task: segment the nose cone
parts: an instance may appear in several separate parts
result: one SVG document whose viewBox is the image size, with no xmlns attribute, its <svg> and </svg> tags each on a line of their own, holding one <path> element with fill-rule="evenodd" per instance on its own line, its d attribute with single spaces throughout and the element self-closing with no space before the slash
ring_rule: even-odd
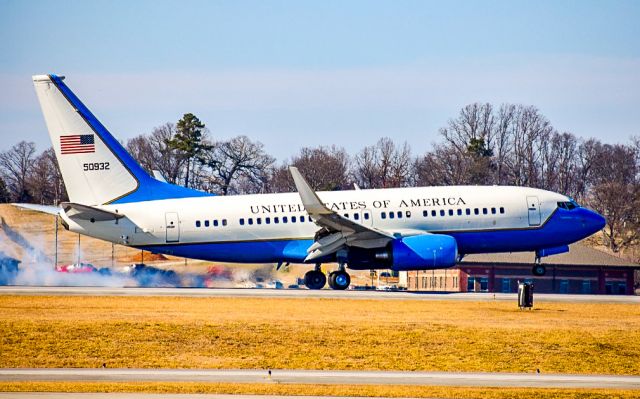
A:
<svg viewBox="0 0 640 399">
<path fill-rule="evenodd" d="M 583 209 L 582 222 L 584 228 L 589 235 L 594 234 L 594 233 L 603 229 L 606 223 L 606 221 L 604 217 L 598 213 L 594 211 L 587 209 Z"/>
</svg>

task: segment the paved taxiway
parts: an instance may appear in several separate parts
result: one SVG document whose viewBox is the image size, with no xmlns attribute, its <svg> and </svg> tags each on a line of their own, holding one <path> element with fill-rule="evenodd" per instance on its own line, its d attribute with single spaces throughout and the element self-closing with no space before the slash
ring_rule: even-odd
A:
<svg viewBox="0 0 640 399">
<path fill-rule="evenodd" d="M 330 298 L 353 299 L 406 300 L 452 300 L 485 301 L 497 300 L 516 301 L 518 294 L 490 293 L 427 293 L 405 292 L 365 291 L 345 291 L 323 290 L 315 291 L 304 289 L 213 289 L 191 288 L 144 288 L 80 287 L 46 287 L 24 286 L 2 286 L 0 290 L 0 295 L 43 295 L 66 296 L 169 296 L 192 297 L 258 297 L 281 298 Z M 640 304 L 640 296 L 616 295 L 583 295 L 561 294 L 535 294 L 535 301 L 572 302 L 634 303 Z"/>
<path fill-rule="evenodd" d="M 605 388 L 640 389 L 640 376 L 588 375 L 520 373 L 462 373 L 440 372 L 353 371 L 293 370 L 273 370 L 270 378 L 266 370 L 223 370 L 201 369 L 107 369 L 0 369 L 0 381 L 120 381 L 195 382 L 264 383 L 274 382 L 281 383 L 312 384 L 365 384 L 388 385 L 417 385 L 515 387 L 589 388 Z"/>
</svg>

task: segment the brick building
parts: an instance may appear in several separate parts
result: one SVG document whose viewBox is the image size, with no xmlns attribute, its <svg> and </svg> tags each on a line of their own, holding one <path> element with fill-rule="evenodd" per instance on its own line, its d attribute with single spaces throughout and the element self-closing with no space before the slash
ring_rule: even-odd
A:
<svg viewBox="0 0 640 399">
<path fill-rule="evenodd" d="M 534 277 L 531 272 L 534 258 L 534 253 L 479 254 L 466 256 L 456 267 L 448 269 L 421 271 L 410 271 L 400 280 L 406 280 L 407 290 L 412 291 L 467 292 L 517 292 L 518 281 L 534 282 L 536 292 L 551 293 L 573 293 L 631 295 L 638 286 L 640 270 L 639 265 L 583 245 L 573 244 L 569 253 L 542 258 L 547 269 L 546 276 Z"/>
</svg>

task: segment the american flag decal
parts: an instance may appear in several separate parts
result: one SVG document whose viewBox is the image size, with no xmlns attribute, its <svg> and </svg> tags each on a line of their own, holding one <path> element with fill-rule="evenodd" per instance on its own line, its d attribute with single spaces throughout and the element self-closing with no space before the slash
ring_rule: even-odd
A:
<svg viewBox="0 0 640 399">
<path fill-rule="evenodd" d="M 94 134 L 89 134 L 87 135 L 72 135 L 60 136 L 60 140 L 61 152 L 62 155 L 68 154 L 89 153 L 94 153 L 95 151 Z"/>
</svg>

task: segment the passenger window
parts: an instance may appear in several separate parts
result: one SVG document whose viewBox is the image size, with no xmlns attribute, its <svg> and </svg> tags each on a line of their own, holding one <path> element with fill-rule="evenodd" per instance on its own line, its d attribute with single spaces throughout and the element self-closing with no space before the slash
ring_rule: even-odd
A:
<svg viewBox="0 0 640 399">
<path fill-rule="evenodd" d="M 284 216 L 282 218 L 282 223 L 285 224 L 288 222 L 288 217 Z"/>
<path fill-rule="evenodd" d="M 487 208 L 483 208 L 482 210 L 484 215 L 488 214 L 488 209 Z"/>
<path fill-rule="evenodd" d="M 370 217 L 368 212 L 365 212 L 364 214 L 364 218 L 365 220 L 369 220 L 369 216 Z"/>
<path fill-rule="evenodd" d="M 207 227 L 209 227 L 210 223 L 209 224 L 209 220 L 205 220 L 204 222 L 204 226 Z"/>
<path fill-rule="evenodd" d="M 396 216 L 395 215 L 394 212 L 389 212 L 389 218 L 392 219 Z"/>
<path fill-rule="evenodd" d="M 399 218 L 403 218 L 401 217 L 403 216 L 401 211 L 398 211 L 397 213 L 397 217 Z"/>
<path fill-rule="evenodd" d="M 440 210 L 440 216 L 444 217 L 445 215 L 445 210 Z"/>
<path fill-rule="evenodd" d="M 343 215 L 346 219 L 347 218 L 349 217 L 348 213 L 344 213 Z"/>
<path fill-rule="evenodd" d="M 249 218 L 248 220 L 248 224 L 251 225 L 253 225 L 253 218 Z"/>
<path fill-rule="evenodd" d="M 499 210 L 500 214 L 504 214 L 505 212 L 505 211 L 504 207 L 500 207 Z"/>
<path fill-rule="evenodd" d="M 274 222 L 275 224 L 279 224 L 279 217 L 274 217 Z"/>
<path fill-rule="evenodd" d="M 270 224 L 271 220 L 270 217 L 266 217 L 265 220 L 265 224 Z"/>
<path fill-rule="evenodd" d="M 449 216 L 453 216 L 454 215 L 454 211 L 451 209 L 449 209 L 448 214 L 449 212 Z"/>
<path fill-rule="evenodd" d="M 245 223 L 245 222 L 244 218 L 241 218 L 240 221 L 240 225 L 244 225 Z"/>
<path fill-rule="evenodd" d="M 256 220 L 257 224 L 261 224 L 262 222 L 262 220 L 259 216 Z"/>
<path fill-rule="evenodd" d="M 411 217 L 411 211 L 406 211 L 405 214 L 406 217 L 409 218 Z"/>
<path fill-rule="evenodd" d="M 471 215 L 471 210 L 470 208 L 466 208 L 466 215 Z"/>
<path fill-rule="evenodd" d="M 462 209 L 457 209 L 457 215 L 460 216 L 462 215 Z"/>
<path fill-rule="evenodd" d="M 300 222 L 305 222 L 305 217 L 304 216 L 300 216 Z"/>
<path fill-rule="evenodd" d="M 213 226 L 216 227 L 220 224 L 219 223 L 218 220 L 214 220 L 213 222 Z"/>
<path fill-rule="evenodd" d="M 386 212 L 381 212 L 381 219 L 386 219 Z"/>
<path fill-rule="evenodd" d="M 496 209 L 497 208 L 493 207 L 492 206 L 491 211 L 492 214 L 496 214 Z"/>
<path fill-rule="evenodd" d="M 200 220 L 198 220 L 195 222 L 195 226 L 199 228 L 200 226 L 201 228 L 201 224 Z"/>
<path fill-rule="evenodd" d="M 428 215 L 428 211 L 427 210 L 423 210 L 423 217 L 427 217 Z"/>
<path fill-rule="evenodd" d="M 222 222 L 222 226 L 227 226 L 227 219 L 223 219 Z"/>
<path fill-rule="evenodd" d="M 291 223 L 296 223 L 296 216 L 292 216 L 291 219 Z"/>
<path fill-rule="evenodd" d="M 479 208 L 474 208 L 474 213 L 475 215 L 479 215 Z"/>
<path fill-rule="evenodd" d="M 435 210 L 432 210 L 431 214 L 433 218 L 434 217 L 437 215 L 437 214 Z"/>
<path fill-rule="evenodd" d="M 359 220 L 359 215 L 360 214 L 356 213 L 354 215 L 354 220 Z"/>
</svg>

